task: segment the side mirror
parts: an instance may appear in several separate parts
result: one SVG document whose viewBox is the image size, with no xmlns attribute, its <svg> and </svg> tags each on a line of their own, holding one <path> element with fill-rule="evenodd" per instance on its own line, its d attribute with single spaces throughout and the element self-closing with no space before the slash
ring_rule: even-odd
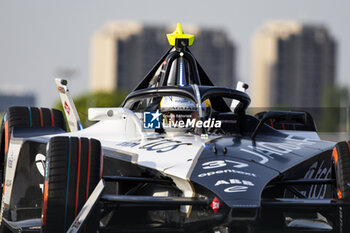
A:
<svg viewBox="0 0 350 233">
<path fill-rule="evenodd" d="M 281 111 L 271 111 L 264 113 L 265 114 L 261 117 L 260 121 L 257 126 L 253 132 L 251 136 L 252 140 L 254 140 L 258 132 L 258 131 L 265 122 L 271 119 L 274 119 L 276 123 L 280 122 L 281 121 L 286 121 L 290 122 L 292 121 L 297 122 L 301 124 L 307 124 L 307 113 L 305 112 L 282 111 Z"/>
</svg>

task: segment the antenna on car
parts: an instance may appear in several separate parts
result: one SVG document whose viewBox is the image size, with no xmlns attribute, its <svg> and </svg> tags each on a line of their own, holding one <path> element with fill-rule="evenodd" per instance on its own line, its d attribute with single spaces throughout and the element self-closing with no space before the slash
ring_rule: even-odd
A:
<svg viewBox="0 0 350 233">
<path fill-rule="evenodd" d="M 188 46 L 192 46 L 194 41 L 194 35 L 188 34 L 184 34 L 180 23 L 177 23 L 177 25 L 176 29 L 173 33 L 169 34 L 167 34 L 168 41 L 171 46 L 175 46 L 176 50 L 180 51 L 184 51 L 184 49 Z"/>
<path fill-rule="evenodd" d="M 199 85 L 214 86 L 214 85 L 194 56 L 191 52 L 189 47 L 193 45 L 195 36 L 189 34 L 185 34 L 182 29 L 181 24 L 178 23 L 176 29 L 173 33 L 167 34 L 167 37 L 170 47 L 167 51 L 157 62 L 133 91 L 148 88 L 154 86 L 158 87 L 175 85 L 180 86 L 195 84 Z M 177 73 L 176 80 L 168 80 L 170 71 L 174 71 L 175 63 L 177 68 L 174 73 Z"/>
<path fill-rule="evenodd" d="M 194 84 L 201 85 L 201 82 L 198 70 L 197 62 L 193 55 L 189 51 L 188 47 L 193 45 L 194 39 L 194 35 L 186 34 L 182 31 L 181 25 L 179 22 L 176 29 L 173 33 L 167 35 L 168 41 L 172 48 L 171 52 L 166 56 L 163 62 L 162 72 L 160 78 L 159 86 L 177 85 L 182 86 L 186 84 Z M 177 67 L 175 73 L 176 77 L 173 76 L 174 72 L 173 66 Z M 189 68 L 189 72 L 186 76 L 187 65 Z M 183 82 L 187 79 L 186 83 Z M 178 80 L 177 82 L 174 80 Z"/>
</svg>

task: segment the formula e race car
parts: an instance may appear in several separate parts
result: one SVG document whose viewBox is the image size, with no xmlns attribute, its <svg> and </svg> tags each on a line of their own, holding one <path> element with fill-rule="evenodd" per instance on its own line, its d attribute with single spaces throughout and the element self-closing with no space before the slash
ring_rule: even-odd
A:
<svg viewBox="0 0 350 233">
<path fill-rule="evenodd" d="M 98 122 L 87 128 L 83 129 L 65 80 L 55 79 L 67 119 L 59 110 L 33 107 L 11 107 L 5 113 L 1 129 L 1 175 L 2 191 L 0 232 L 39 232 L 52 233 L 75 232 L 185 232 L 249 233 L 256 232 L 350 232 L 350 143 L 345 141 L 336 143 L 320 140 L 312 117 L 307 112 L 271 111 L 252 116 L 246 113 L 250 100 L 246 90 L 248 85 L 240 83 L 236 89 L 215 86 L 189 50 L 195 36 L 184 34 L 179 24 L 176 31 L 168 36 L 170 48 L 118 108 L 90 108 L 88 114 L 89 120 Z M 66 121 L 71 131 L 66 130 Z"/>
</svg>

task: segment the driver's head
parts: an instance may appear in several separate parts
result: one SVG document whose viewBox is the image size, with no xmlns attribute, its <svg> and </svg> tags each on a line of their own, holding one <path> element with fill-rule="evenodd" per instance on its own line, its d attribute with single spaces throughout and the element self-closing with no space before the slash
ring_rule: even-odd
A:
<svg viewBox="0 0 350 233">
<path fill-rule="evenodd" d="M 163 122 L 167 124 L 166 126 L 163 125 L 164 130 L 169 129 L 186 130 L 189 128 L 186 125 L 187 121 L 193 121 L 193 120 L 197 121 L 199 118 L 198 109 L 194 102 L 188 99 L 182 97 L 172 96 L 166 96 L 161 99 L 160 105 L 160 109 L 162 113 L 163 118 Z M 211 111 L 211 105 L 209 100 L 207 100 L 202 103 L 202 112 L 205 119 L 210 115 Z M 179 127 L 179 122 L 183 121 L 186 127 Z"/>
</svg>

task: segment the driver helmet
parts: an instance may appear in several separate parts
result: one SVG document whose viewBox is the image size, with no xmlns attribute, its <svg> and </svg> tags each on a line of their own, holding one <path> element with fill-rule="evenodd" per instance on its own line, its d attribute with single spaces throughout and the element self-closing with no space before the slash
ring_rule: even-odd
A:
<svg viewBox="0 0 350 233">
<path fill-rule="evenodd" d="M 172 96 L 163 96 L 160 105 L 160 110 L 162 114 L 163 122 L 163 127 L 166 131 L 166 129 L 172 129 L 172 130 L 176 129 L 176 131 L 187 130 L 188 128 L 187 122 L 195 120 L 196 122 L 199 118 L 198 109 L 194 102 L 188 99 L 182 97 Z M 202 103 L 202 111 L 204 119 L 208 118 L 211 113 L 211 107 L 210 100 L 208 99 Z M 183 125 L 179 124 L 183 120 Z"/>
</svg>

